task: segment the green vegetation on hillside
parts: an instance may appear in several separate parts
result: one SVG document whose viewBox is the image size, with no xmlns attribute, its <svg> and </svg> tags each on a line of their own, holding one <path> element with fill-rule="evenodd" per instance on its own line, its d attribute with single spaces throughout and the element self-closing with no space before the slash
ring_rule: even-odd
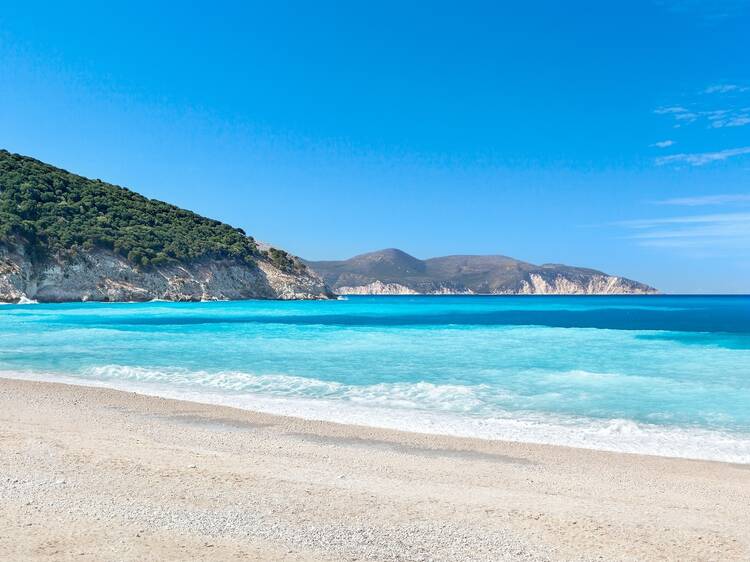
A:
<svg viewBox="0 0 750 562">
<path fill-rule="evenodd" d="M 232 258 L 250 263 L 259 258 L 267 259 L 282 269 L 289 270 L 295 268 L 295 261 L 285 252 L 274 249 L 264 252 L 259 250 L 254 240 L 239 229 L 163 202 L 149 199 L 127 189 L 76 175 L 33 159 L 0 150 L 0 243 L 22 238 L 37 256 L 69 256 L 98 247 L 114 251 L 136 265 L 145 267 L 173 262 L 185 262 L 206 258 Z"/>
</svg>

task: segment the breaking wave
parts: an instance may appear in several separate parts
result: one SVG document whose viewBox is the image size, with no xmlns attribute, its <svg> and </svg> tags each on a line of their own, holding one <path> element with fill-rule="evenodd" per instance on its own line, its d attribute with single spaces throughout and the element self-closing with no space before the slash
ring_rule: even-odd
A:
<svg viewBox="0 0 750 562">
<path fill-rule="evenodd" d="M 9 377 L 106 387 L 168 398 L 187 400 L 309 419 L 436 434 L 567 446 L 621 452 L 745 463 L 750 463 L 750 433 L 646 423 L 625 419 L 603 419 L 529 411 L 508 411 L 498 406 L 498 389 L 484 385 L 436 384 L 425 382 L 402 382 L 357 385 L 282 374 L 254 374 L 234 371 L 214 373 L 181 369 L 160 369 L 112 365 L 90 367 L 75 376 L 31 373 L 1 373 Z M 572 376 L 590 376 L 576 371 Z"/>
</svg>

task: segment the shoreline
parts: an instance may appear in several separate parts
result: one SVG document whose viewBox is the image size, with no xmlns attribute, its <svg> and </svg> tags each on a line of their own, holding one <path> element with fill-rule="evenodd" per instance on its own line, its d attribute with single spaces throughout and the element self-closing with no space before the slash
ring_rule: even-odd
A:
<svg viewBox="0 0 750 562">
<path fill-rule="evenodd" d="M 0 551 L 6 558 L 37 560 L 55 558 L 140 560 L 146 557 L 186 559 L 393 560 L 582 560 L 597 559 L 740 560 L 750 558 L 750 537 L 745 533 L 750 516 L 750 473 L 745 465 L 413 433 L 293 418 L 102 388 L 0 378 Z"/>
<path fill-rule="evenodd" d="M 625 419 L 601 420 L 590 419 L 587 424 L 573 424 L 578 418 L 537 417 L 530 419 L 515 417 L 486 419 L 461 417 L 455 414 L 413 410 L 403 410 L 374 406 L 360 406 L 350 402 L 320 398 L 262 395 L 250 393 L 232 394 L 124 379 L 92 379 L 62 374 L 0 371 L 0 378 L 105 389 L 219 407 L 227 407 L 247 412 L 293 418 L 302 420 L 452 438 L 462 438 L 504 443 L 516 443 L 678 459 L 750 465 L 750 436 L 730 434 L 716 430 L 651 425 Z"/>
</svg>

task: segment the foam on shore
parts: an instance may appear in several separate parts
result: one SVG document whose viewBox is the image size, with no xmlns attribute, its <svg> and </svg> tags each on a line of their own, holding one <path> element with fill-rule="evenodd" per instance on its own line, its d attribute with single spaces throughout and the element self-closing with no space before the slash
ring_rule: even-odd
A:
<svg viewBox="0 0 750 562">
<path fill-rule="evenodd" d="M 471 413 L 477 399 L 468 388 L 455 385 L 432 385 L 427 383 L 376 385 L 355 388 L 333 382 L 282 375 L 257 376 L 244 374 L 244 384 L 237 384 L 237 374 L 205 374 L 213 385 L 195 385 L 197 374 L 191 373 L 189 381 L 176 379 L 175 374 L 149 369 L 109 366 L 94 369 L 84 374 L 73 376 L 50 373 L 0 372 L 2 377 L 108 388 L 153 396 L 233 407 L 266 413 L 307 419 L 424 433 L 574 447 L 619 452 L 750 464 L 750 435 L 745 433 L 641 423 L 623 419 L 599 419 L 532 412 L 510 412 L 499 410 L 484 416 Z M 425 401 L 434 400 L 433 409 L 424 409 Z M 273 388 L 276 394 L 263 393 Z M 445 411 L 435 410 L 442 404 Z"/>
</svg>

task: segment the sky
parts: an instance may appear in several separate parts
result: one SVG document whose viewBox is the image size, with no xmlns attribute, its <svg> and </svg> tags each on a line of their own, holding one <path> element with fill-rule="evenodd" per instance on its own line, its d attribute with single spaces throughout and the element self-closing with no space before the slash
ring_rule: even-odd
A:
<svg viewBox="0 0 750 562">
<path fill-rule="evenodd" d="M 241 227 L 254 236 L 309 259 L 338 259 L 393 246 L 422 258 L 453 254 L 503 254 L 534 263 L 561 263 L 590 267 L 648 283 L 668 293 L 750 293 L 750 0 L 657 0 L 622 2 L 389 2 L 138 2 L 29 2 L 5 3 L 0 11 L 0 147 L 94 178 L 99 178 Z"/>
</svg>

